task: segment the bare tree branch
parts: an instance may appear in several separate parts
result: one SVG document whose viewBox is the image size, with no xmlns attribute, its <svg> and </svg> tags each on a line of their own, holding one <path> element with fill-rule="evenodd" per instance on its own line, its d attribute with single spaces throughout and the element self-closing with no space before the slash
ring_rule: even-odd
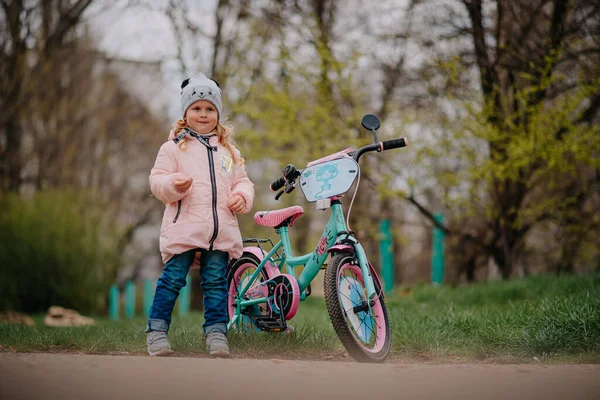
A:
<svg viewBox="0 0 600 400">
<path fill-rule="evenodd" d="M 472 25 L 472 30 L 475 52 L 481 76 L 481 85 L 482 91 L 487 99 L 489 100 L 494 89 L 495 75 L 490 62 L 487 44 L 485 41 L 485 30 L 483 26 L 482 9 L 482 0 L 463 0 L 464 3 L 469 13 Z"/>
</svg>

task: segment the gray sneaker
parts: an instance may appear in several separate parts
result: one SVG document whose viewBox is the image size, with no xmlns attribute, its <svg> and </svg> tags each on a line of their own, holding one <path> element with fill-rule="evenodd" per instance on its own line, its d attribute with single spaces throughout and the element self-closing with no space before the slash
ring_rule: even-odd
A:
<svg viewBox="0 0 600 400">
<path fill-rule="evenodd" d="M 173 351 L 168 341 L 166 332 L 158 331 L 152 331 L 147 334 L 147 349 L 150 356 L 167 356 L 172 355 Z"/>
<path fill-rule="evenodd" d="M 226 358 L 230 356 L 230 353 L 226 336 L 222 332 L 214 331 L 207 334 L 206 337 L 206 345 L 207 351 L 209 355 L 217 357 Z"/>
</svg>

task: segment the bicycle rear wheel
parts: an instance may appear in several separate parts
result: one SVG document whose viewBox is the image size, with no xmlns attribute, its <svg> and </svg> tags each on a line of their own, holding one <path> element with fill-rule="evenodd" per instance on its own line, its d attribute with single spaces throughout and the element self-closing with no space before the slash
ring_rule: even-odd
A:
<svg viewBox="0 0 600 400">
<path fill-rule="evenodd" d="M 250 279 L 260 264 L 260 260 L 253 254 L 245 253 L 239 259 L 235 260 L 229 268 L 227 276 L 228 286 L 228 316 L 230 321 L 235 313 L 235 297 L 243 288 Z M 243 332 L 253 332 L 260 331 L 253 322 L 249 316 L 241 314 L 233 327 Z M 254 287 L 267 280 L 268 280 L 267 272 L 263 269 L 255 281 L 251 284 L 250 288 Z M 259 314 L 266 315 L 266 304 L 253 305 L 252 314 L 257 315 Z"/>
<path fill-rule="evenodd" d="M 391 344 L 391 333 L 387 309 L 383 297 L 379 295 L 381 288 L 374 282 L 377 295 L 369 302 L 364 283 L 362 272 L 354 255 L 348 254 L 337 254 L 330 262 L 325 272 L 324 285 L 326 305 L 334 328 L 340 340 L 349 354 L 359 362 L 384 362 L 389 355 Z"/>
</svg>

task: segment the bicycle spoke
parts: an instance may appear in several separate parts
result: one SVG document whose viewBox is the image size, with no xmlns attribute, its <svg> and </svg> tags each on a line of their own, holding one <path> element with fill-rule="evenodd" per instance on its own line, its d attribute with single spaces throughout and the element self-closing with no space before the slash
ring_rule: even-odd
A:
<svg viewBox="0 0 600 400">
<path fill-rule="evenodd" d="M 377 322 L 374 317 L 371 317 L 371 318 L 377 326 L 378 329 L 382 329 L 381 328 Z M 357 275 L 356 276 L 354 272 L 352 272 L 353 277 L 357 280 L 355 281 L 360 281 L 360 280 Z M 360 295 L 361 291 L 361 290 L 356 289 L 356 286 L 353 286 L 357 291 Z M 361 289 L 364 289 L 362 288 L 364 287 L 360 286 Z M 364 290 L 362 290 L 363 294 L 364 292 Z"/>
<path fill-rule="evenodd" d="M 364 318 L 360 318 L 359 316 L 360 321 L 361 319 L 361 325 L 359 326 L 363 326 L 364 324 L 365 330 L 365 337 L 366 335 L 366 329 L 368 326 Z M 376 333 L 373 329 L 373 326 L 369 327 L 370 332 L 373 334 L 376 339 L 377 339 L 378 335 Z M 367 343 L 366 341 L 365 343 Z M 372 321 L 372 318 L 371 319 Z"/>
<path fill-rule="evenodd" d="M 352 276 L 343 276 L 348 283 L 350 284 L 351 290 L 354 289 L 362 298 L 364 295 L 364 290 L 361 285 L 356 284 L 361 282 L 361 281 L 358 276 L 353 273 L 352 272 Z M 350 281 L 350 277 L 352 277 L 354 281 Z"/>
<path fill-rule="evenodd" d="M 382 329 L 382 328 L 377 322 L 375 318 L 372 318 L 374 322 L 377 327 L 378 330 Z"/>
<path fill-rule="evenodd" d="M 370 313 L 369 315 L 371 319 L 377 327 L 377 329 L 382 329 L 380 325 L 378 324 L 376 319 L 376 315 L 371 316 Z"/>
<path fill-rule="evenodd" d="M 338 290 L 339 295 L 340 294 L 346 298 L 351 302 L 353 306 L 357 306 L 358 304 L 356 303 L 349 297 L 344 293 Z M 352 284 L 351 287 L 352 288 L 353 288 Z M 348 280 L 347 278 L 346 280 Z M 360 292 L 359 293 L 360 295 Z"/>
<path fill-rule="evenodd" d="M 358 289 L 356 284 L 354 284 L 353 287 L 360 295 L 362 291 L 363 295 L 364 294 L 364 290 L 362 286 L 358 286 L 361 290 Z M 359 282 L 361 281 L 358 276 L 353 273 L 355 272 L 352 272 L 352 275 L 355 280 L 355 282 Z"/>
<path fill-rule="evenodd" d="M 338 293 L 340 294 L 349 300 L 353 306 L 354 306 L 358 305 L 354 303 L 351 298 L 348 297 L 348 296 L 341 292 Z"/>
<path fill-rule="evenodd" d="M 360 320 L 365 321 L 365 324 L 368 325 L 365 320 L 367 316 L 372 322 L 372 323 L 370 327 L 371 332 L 375 333 L 375 329 L 374 331 L 375 326 L 377 327 L 377 331 L 381 331 L 382 329 L 382 327 L 378 324 L 376 319 L 375 316 L 371 315 L 371 313 L 369 313 L 362 319 Z"/>
<path fill-rule="evenodd" d="M 365 326 L 368 326 L 372 333 L 373 331 L 374 333 L 374 326 L 373 324 L 369 325 L 368 321 L 373 321 L 373 319 L 370 315 L 366 315 L 364 319 L 365 322 Z"/>
<path fill-rule="evenodd" d="M 356 290 L 356 292 L 360 295 L 358 296 L 364 297 L 366 293 L 365 292 L 364 287 L 358 284 L 362 282 L 358 275 L 351 271 L 351 275 L 353 279 L 354 277 L 354 282 L 350 282 L 351 286 L 352 289 Z M 348 278 L 350 277 L 345 277 Z"/>
<path fill-rule="evenodd" d="M 361 322 L 359 326 L 359 332 L 361 328 L 361 327 L 365 326 L 366 327 L 366 324 L 364 323 L 364 319 L 359 316 L 359 319 Z M 364 343 L 368 343 L 366 341 L 361 339 Z M 365 338 L 366 336 L 366 329 L 365 330 Z"/>
<path fill-rule="evenodd" d="M 377 329 L 381 329 L 381 327 L 377 322 L 376 317 L 375 319 L 376 315 L 374 315 L 372 316 L 370 312 L 369 314 L 367 314 L 377 327 Z M 372 312 L 372 309 L 371 310 Z"/>
<path fill-rule="evenodd" d="M 366 323 L 366 319 L 364 316 L 363 318 L 359 317 L 359 318 L 361 321 L 361 325 L 365 325 L 366 328 L 369 325 Z M 370 326 L 370 329 L 371 333 L 375 333 L 374 331 Z"/>
</svg>

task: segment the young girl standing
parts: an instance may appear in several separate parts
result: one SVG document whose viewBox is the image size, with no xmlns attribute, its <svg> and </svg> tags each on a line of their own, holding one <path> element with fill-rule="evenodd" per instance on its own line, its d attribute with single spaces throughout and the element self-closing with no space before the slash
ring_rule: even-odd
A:
<svg viewBox="0 0 600 400">
<path fill-rule="evenodd" d="M 222 116 L 222 101 L 221 90 L 216 82 L 199 73 L 181 84 L 181 103 L 182 119 L 176 122 L 167 142 L 160 149 L 149 179 L 152 193 L 166 205 L 162 221 L 160 237 L 160 249 L 165 266 L 157 284 L 146 330 L 149 356 L 165 356 L 173 352 L 167 338 L 172 312 L 181 288 L 185 286 L 187 273 L 199 253 L 201 284 L 204 294 L 204 321 L 203 328 L 208 353 L 213 356 L 229 357 L 229 350 L 226 336 L 228 319 L 226 270 L 229 258 L 239 258 L 242 253 L 242 241 L 236 214 L 251 211 L 254 195 L 254 186 L 247 176 L 239 150 L 233 144 L 231 138 L 232 128 L 219 123 Z"/>
</svg>

